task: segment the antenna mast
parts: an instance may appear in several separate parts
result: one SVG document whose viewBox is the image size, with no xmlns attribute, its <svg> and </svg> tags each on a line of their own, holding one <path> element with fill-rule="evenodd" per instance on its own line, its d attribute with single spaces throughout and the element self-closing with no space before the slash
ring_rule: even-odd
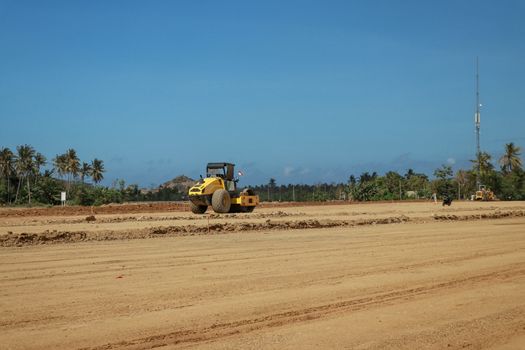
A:
<svg viewBox="0 0 525 350">
<path fill-rule="evenodd" d="M 476 141 L 477 151 L 476 155 L 478 162 L 479 169 L 478 170 L 478 174 L 476 178 L 477 186 L 479 189 L 480 183 L 481 169 L 480 154 L 481 156 L 480 143 L 480 112 L 479 91 L 479 60 L 476 56 L 476 106 L 475 119 Z"/>
</svg>

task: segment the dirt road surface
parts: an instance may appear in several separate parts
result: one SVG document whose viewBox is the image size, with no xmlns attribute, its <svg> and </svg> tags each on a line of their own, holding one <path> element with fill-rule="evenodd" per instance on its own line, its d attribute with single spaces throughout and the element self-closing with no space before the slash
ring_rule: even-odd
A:
<svg viewBox="0 0 525 350">
<path fill-rule="evenodd" d="M 257 209 L 252 215 L 192 216 L 185 212 L 126 213 L 99 215 L 92 222 L 79 215 L 24 216 L 5 214 L 0 220 L 0 324 L 0 349 L 320 349 L 525 349 L 525 202 L 455 203 L 450 208 L 428 203 L 406 203 L 268 208 Z"/>
</svg>

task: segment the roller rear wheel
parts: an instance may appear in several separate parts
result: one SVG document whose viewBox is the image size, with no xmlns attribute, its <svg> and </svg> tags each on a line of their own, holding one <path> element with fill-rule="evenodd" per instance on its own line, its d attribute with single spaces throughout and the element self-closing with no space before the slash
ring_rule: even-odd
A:
<svg viewBox="0 0 525 350">
<path fill-rule="evenodd" d="M 215 212 L 220 213 L 227 213 L 230 211 L 231 203 L 231 199 L 229 194 L 228 191 L 224 190 L 225 189 L 222 189 L 215 191 L 212 196 L 212 207 Z"/>
</svg>

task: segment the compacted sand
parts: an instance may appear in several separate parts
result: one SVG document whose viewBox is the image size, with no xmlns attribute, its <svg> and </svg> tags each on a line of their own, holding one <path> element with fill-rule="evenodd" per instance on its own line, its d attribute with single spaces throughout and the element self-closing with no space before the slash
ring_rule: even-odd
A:
<svg viewBox="0 0 525 350">
<path fill-rule="evenodd" d="M 0 349 L 139 349 L 162 348 L 251 349 L 324 349 L 525 349 L 525 202 L 454 202 L 450 208 L 424 202 L 257 208 L 253 214 L 197 216 L 187 212 L 166 207 L 155 210 L 121 208 L 91 215 L 90 209 L 71 211 L 25 211 L 17 209 L 0 209 Z"/>
</svg>

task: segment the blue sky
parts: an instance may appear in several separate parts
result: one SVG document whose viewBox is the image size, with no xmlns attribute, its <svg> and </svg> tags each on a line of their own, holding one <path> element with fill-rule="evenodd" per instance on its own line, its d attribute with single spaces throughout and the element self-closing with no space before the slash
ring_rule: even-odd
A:
<svg viewBox="0 0 525 350">
<path fill-rule="evenodd" d="M 27 142 L 50 158 L 72 146 L 83 160 L 103 159 L 107 168 L 106 185 L 117 177 L 144 186 L 159 184 L 182 173 L 197 178 L 208 161 L 232 161 L 245 171 L 244 184 L 263 183 L 273 176 L 280 183 L 346 182 L 349 175 L 369 171 L 395 170 L 404 173 L 408 167 L 427 173 L 447 162 L 455 167 L 470 167 L 468 160 L 474 158 L 475 60 L 479 55 L 482 110 L 482 148 L 498 159 L 506 142 L 513 141 L 525 149 L 525 121 L 523 103 L 525 99 L 525 1 L 153 1 L 0 1 L 0 146 L 12 147 Z"/>
</svg>

